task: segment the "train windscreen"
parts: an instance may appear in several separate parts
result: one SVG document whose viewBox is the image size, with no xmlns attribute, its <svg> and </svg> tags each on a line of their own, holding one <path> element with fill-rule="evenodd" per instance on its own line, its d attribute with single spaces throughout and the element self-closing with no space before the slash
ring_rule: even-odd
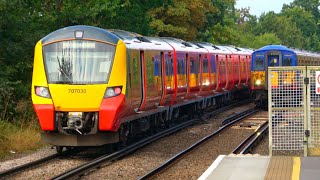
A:
<svg viewBox="0 0 320 180">
<path fill-rule="evenodd" d="M 256 57 L 254 63 L 254 70 L 257 71 L 263 71 L 264 69 L 264 59 L 261 57 Z"/>
<path fill-rule="evenodd" d="M 46 71 L 47 79 L 49 84 L 98 84 L 107 83 L 111 70 L 112 63 L 114 58 L 115 50 L 115 46 L 104 43 L 94 41 L 82 40 L 72 40 L 66 41 L 58 42 L 50 44 L 44 46 L 44 60 Z"/>
</svg>

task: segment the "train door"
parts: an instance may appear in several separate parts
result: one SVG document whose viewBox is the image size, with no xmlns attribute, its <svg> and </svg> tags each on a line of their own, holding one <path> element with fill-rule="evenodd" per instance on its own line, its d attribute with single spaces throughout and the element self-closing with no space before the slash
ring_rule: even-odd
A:
<svg viewBox="0 0 320 180">
<path fill-rule="evenodd" d="M 142 72 L 141 76 L 142 84 L 143 84 L 142 89 L 142 100 L 139 109 L 139 111 L 143 111 L 156 108 L 159 104 L 163 93 L 162 79 L 163 81 L 161 70 L 161 53 L 158 51 L 140 51 L 141 71 Z"/>
<path fill-rule="evenodd" d="M 234 82 L 234 66 L 233 68 L 234 64 L 233 59 L 231 55 L 226 55 L 226 70 L 227 78 L 226 83 L 224 88 L 225 90 L 229 90 L 233 88 L 232 86 Z"/>
<path fill-rule="evenodd" d="M 276 67 L 281 65 L 280 62 L 281 59 L 279 58 L 281 57 L 280 54 L 272 53 L 271 51 L 271 55 L 267 55 L 267 67 Z M 268 68 L 266 68 L 265 71 L 265 89 L 267 89 L 268 85 Z M 274 77 L 275 75 L 277 80 L 278 75 L 279 74 L 274 74 Z"/>
<path fill-rule="evenodd" d="M 281 65 L 280 64 L 280 60 L 279 55 L 269 55 L 268 57 L 267 55 L 268 61 L 268 66 L 266 67 L 273 67 Z"/>
<path fill-rule="evenodd" d="M 176 99 L 178 102 L 184 100 L 182 99 L 186 96 L 188 85 L 188 77 L 187 69 L 188 65 L 187 64 L 188 58 L 188 54 L 187 54 L 183 52 L 178 52 L 176 53 L 177 63 L 177 92 Z"/>
<path fill-rule="evenodd" d="M 200 90 L 200 57 L 195 52 L 194 54 L 190 53 L 189 56 L 189 80 L 189 92 L 196 92 Z"/>
<path fill-rule="evenodd" d="M 128 91 L 127 97 L 128 95 L 127 103 L 130 107 L 130 109 L 135 109 L 133 110 L 138 111 L 141 103 L 142 97 L 142 76 L 141 61 L 140 56 L 141 54 L 139 50 L 133 49 L 128 49 L 128 70 L 129 68 L 128 77 L 128 82 L 127 89 L 128 87 L 127 93 Z M 129 111 L 133 113 L 135 112 L 133 111 Z"/>
<path fill-rule="evenodd" d="M 245 64 L 246 70 L 246 80 L 245 84 L 248 85 L 249 84 L 250 76 L 251 78 L 250 73 L 251 73 L 250 69 L 251 65 L 251 61 L 252 57 L 250 56 L 246 56 L 246 66 Z"/>
<path fill-rule="evenodd" d="M 217 59 L 217 64 L 216 64 L 218 68 L 217 73 L 218 84 L 216 90 L 217 91 L 222 91 L 220 90 L 226 86 L 227 79 L 228 81 L 227 66 L 227 55 L 219 55 Z"/>
<path fill-rule="evenodd" d="M 210 85 L 211 82 L 209 65 L 210 64 L 207 53 L 202 60 L 202 66 L 201 64 L 202 70 L 202 77 L 201 82 L 202 82 L 201 86 L 201 91 L 205 92 L 208 91 L 209 91 Z"/>
<path fill-rule="evenodd" d="M 171 51 L 167 52 L 163 52 L 161 53 L 162 65 L 162 70 L 163 78 L 162 76 L 163 82 L 163 91 L 162 98 L 160 104 L 160 106 L 164 106 L 174 102 L 175 100 L 175 95 L 174 97 L 176 85 L 175 84 L 175 73 L 174 69 L 176 68 L 175 65 L 175 61 L 173 56 L 172 55 L 173 52 L 169 52 Z"/>
<path fill-rule="evenodd" d="M 216 63 L 218 58 L 217 57 L 219 56 L 212 54 L 210 54 L 210 80 L 211 78 L 210 86 L 210 90 L 214 90 L 215 89 L 217 84 L 217 80 L 216 75 L 217 77 Z"/>
</svg>

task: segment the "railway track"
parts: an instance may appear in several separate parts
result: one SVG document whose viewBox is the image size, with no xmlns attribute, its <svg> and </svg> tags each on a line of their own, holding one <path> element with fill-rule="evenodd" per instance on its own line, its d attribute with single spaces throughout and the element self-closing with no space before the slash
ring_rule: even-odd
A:
<svg viewBox="0 0 320 180">
<path fill-rule="evenodd" d="M 9 176 L 15 174 L 19 172 L 25 171 L 25 170 L 33 168 L 45 163 L 63 156 L 62 154 L 57 154 L 59 153 L 55 154 L 39 159 L 35 161 L 18 166 L 11 169 L 10 169 L 0 172 L 0 178 L 5 178 L 3 177 Z"/>
<path fill-rule="evenodd" d="M 192 145 L 186 149 L 180 152 L 164 163 L 157 167 L 152 170 L 139 178 L 141 180 L 147 179 L 151 179 L 159 173 L 163 171 L 171 165 L 175 163 L 177 161 L 181 159 L 186 155 L 208 141 L 209 140 L 219 135 L 228 128 L 238 122 L 260 111 L 259 109 L 254 108 L 232 116 L 225 119 L 223 124 L 224 124 L 220 129 L 205 137 L 199 141 Z"/>
<path fill-rule="evenodd" d="M 60 174 L 60 175 L 53 177 L 52 179 L 58 180 L 63 179 L 67 179 L 81 176 L 92 170 L 104 165 L 110 164 L 114 161 L 132 153 L 133 152 L 165 136 L 167 136 L 187 127 L 201 120 L 204 120 L 210 118 L 215 115 L 225 111 L 244 104 L 252 102 L 247 100 L 245 101 L 239 102 L 213 111 L 205 114 L 205 115 L 200 118 L 193 119 L 187 122 L 177 125 L 176 126 L 159 133 L 154 135 L 135 143 L 128 146 L 118 151 L 111 154 L 102 156 L 95 159 L 94 160 L 75 168 Z"/>
<path fill-rule="evenodd" d="M 251 149 L 258 143 L 259 143 L 263 136 L 267 133 L 268 129 L 268 121 L 266 121 L 258 128 L 247 138 L 234 150 L 233 149 L 233 154 L 247 154 L 250 150 Z"/>
</svg>

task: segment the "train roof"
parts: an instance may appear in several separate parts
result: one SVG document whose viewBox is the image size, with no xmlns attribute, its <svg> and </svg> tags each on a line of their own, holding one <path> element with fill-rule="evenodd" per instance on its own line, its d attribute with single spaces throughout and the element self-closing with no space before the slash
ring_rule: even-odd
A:
<svg viewBox="0 0 320 180">
<path fill-rule="evenodd" d="M 115 44 L 119 41 L 119 37 L 104 29 L 96 27 L 90 26 L 81 25 L 77 25 L 75 26 L 71 26 L 59 29 L 49 34 L 43 38 L 41 40 L 42 44 L 47 44 L 49 43 L 67 39 L 69 40 L 72 39 L 83 39 L 100 40 L 108 42 Z M 80 35 L 79 36 L 79 37 L 76 36 Z"/>
<path fill-rule="evenodd" d="M 224 46 L 232 52 L 232 54 L 245 55 L 250 55 L 252 54 L 244 50 L 237 47 L 231 46 Z"/>
<path fill-rule="evenodd" d="M 181 51 L 196 52 L 200 52 L 205 53 L 208 51 L 205 49 L 200 47 L 193 43 L 184 41 L 180 39 L 168 37 L 161 37 L 160 39 L 164 40 L 165 41 L 173 47 L 177 52 Z"/>
<path fill-rule="evenodd" d="M 143 36 L 137 33 L 122 30 L 114 29 L 110 29 L 107 31 L 109 31 L 117 36 L 123 40 L 127 47 L 127 48 L 131 49 L 148 50 L 158 50 L 171 51 L 173 50 L 171 46 L 164 41 L 159 38 L 153 37 L 149 37 Z"/>
<path fill-rule="evenodd" d="M 224 54 L 232 54 L 231 51 L 230 51 L 227 49 L 219 47 L 216 45 L 210 44 L 212 43 L 202 42 L 196 42 L 195 44 L 199 45 L 197 46 L 202 46 L 210 52 L 208 53 Z"/>
<path fill-rule="evenodd" d="M 285 51 L 295 53 L 295 54 L 300 56 L 315 57 L 320 57 L 320 54 L 318 53 L 302 50 L 293 48 L 289 48 L 285 46 L 281 45 L 269 45 L 265 46 L 253 52 L 255 53 L 269 51 Z"/>
<path fill-rule="evenodd" d="M 120 38 L 123 39 L 133 39 L 137 37 L 141 37 L 143 35 L 140 35 L 140 34 L 128 31 L 121 30 L 117 29 L 106 29 L 110 32 L 114 34 Z"/>
</svg>

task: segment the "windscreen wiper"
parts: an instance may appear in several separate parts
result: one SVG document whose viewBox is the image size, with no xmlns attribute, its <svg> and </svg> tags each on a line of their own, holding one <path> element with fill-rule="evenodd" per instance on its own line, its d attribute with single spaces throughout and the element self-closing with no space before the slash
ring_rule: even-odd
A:
<svg viewBox="0 0 320 180">
<path fill-rule="evenodd" d="M 57 59 L 59 64 L 59 71 L 65 75 L 65 78 L 66 76 L 69 81 L 71 85 L 72 84 L 74 83 L 72 81 L 67 74 L 62 67 L 58 56 L 57 55 Z"/>
</svg>

